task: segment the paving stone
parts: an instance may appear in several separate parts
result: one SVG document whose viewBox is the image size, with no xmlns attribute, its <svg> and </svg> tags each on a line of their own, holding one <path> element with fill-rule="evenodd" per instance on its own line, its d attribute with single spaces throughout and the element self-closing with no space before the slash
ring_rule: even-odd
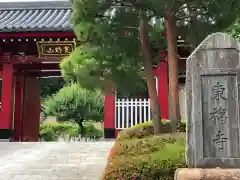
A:
<svg viewBox="0 0 240 180">
<path fill-rule="evenodd" d="M 74 142 L 66 143 L 64 142 L 48 143 L 0 143 L 0 179 L 9 180 L 98 180 L 101 176 L 106 165 L 108 155 L 109 151 L 113 144 L 113 141 L 102 141 L 100 142 Z"/>
</svg>

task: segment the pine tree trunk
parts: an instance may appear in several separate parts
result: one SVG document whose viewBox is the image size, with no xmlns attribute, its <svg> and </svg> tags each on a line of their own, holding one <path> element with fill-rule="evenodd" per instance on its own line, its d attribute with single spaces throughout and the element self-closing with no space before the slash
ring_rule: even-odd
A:
<svg viewBox="0 0 240 180">
<path fill-rule="evenodd" d="M 169 13 L 170 14 L 166 14 L 165 19 L 167 35 L 168 47 L 168 64 L 169 84 L 169 119 L 171 120 L 172 124 L 172 132 L 176 132 L 178 124 L 180 123 L 180 107 L 179 98 L 178 79 L 178 68 L 177 49 L 177 33 L 176 18 L 172 15 Z"/>
<path fill-rule="evenodd" d="M 160 134 L 162 131 L 162 125 L 160 113 L 160 107 L 158 101 L 158 97 L 156 87 L 154 80 L 154 75 L 152 63 L 152 59 L 151 52 L 149 47 L 148 36 L 147 24 L 145 20 L 141 18 L 140 23 L 140 34 L 141 48 L 144 58 L 144 71 L 146 79 L 149 97 L 150 99 L 151 111 L 152 117 L 152 121 L 154 132 L 154 134 Z"/>
</svg>

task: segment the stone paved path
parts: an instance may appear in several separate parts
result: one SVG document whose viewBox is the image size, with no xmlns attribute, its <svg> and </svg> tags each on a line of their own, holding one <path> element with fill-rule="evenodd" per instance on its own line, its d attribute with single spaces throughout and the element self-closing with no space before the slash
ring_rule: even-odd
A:
<svg viewBox="0 0 240 180">
<path fill-rule="evenodd" d="M 113 142 L 79 142 L 71 143 L 57 142 L 52 143 L 0 143 L 0 179 L 3 180 L 99 180 L 103 172 L 105 166 L 109 151 L 113 144 Z"/>
</svg>

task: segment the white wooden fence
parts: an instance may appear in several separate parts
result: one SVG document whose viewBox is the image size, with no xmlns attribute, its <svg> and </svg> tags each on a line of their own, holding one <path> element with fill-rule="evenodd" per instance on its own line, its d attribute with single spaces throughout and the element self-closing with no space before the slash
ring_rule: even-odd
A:
<svg viewBox="0 0 240 180">
<path fill-rule="evenodd" d="M 150 103 L 150 100 L 148 99 L 129 99 L 125 98 L 123 99 L 117 99 L 115 103 L 116 110 L 115 117 L 115 128 L 118 129 L 123 129 L 128 128 L 134 125 L 149 121 L 150 119 L 151 121 Z"/>
</svg>

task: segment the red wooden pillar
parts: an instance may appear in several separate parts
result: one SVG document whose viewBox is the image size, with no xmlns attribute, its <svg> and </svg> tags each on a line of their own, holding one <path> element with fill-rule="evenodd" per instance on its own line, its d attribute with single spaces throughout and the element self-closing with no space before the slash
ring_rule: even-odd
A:
<svg viewBox="0 0 240 180">
<path fill-rule="evenodd" d="M 13 141 L 21 141 L 22 139 L 22 126 L 23 108 L 23 99 L 24 81 L 24 77 L 22 76 L 19 76 L 15 77 L 15 97 L 14 120 L 13 137 Z"/>
<path fill-rule="evenodd" d="M 5 63 L 3 64 L 2 79 L 2 86 L 1 105 L 1 110 L 0 129 L 0 139 L 10 139 L 12 136 L 12 129 L 13 111 L 13 65 L 10 63 Z"/>
<path fill-rule="evenodd" d="M 107 138 L 114 138 L 116 137 L 115 122 L 115 94 L 112 88 L 110 86 L 106 88 L 105 89 L 104 106 L 104 137 Z"/>
<path fill-rule="evenodd" d="M 159 66 L 158 86 L 158 97 L 160 108 L 161 118 L 166 119 L 168 119 L 168 66 L 166 61 L 162 61 Z"/>
<path fill-rule="evenodd" d="M 24 100 L 23 111 L 22 129 L 23 141 L 31 141 L 35 142 L 39 141 L 39 137 L 40 119 L 40 79 L 35 77 L 25 77 L 24 83 L 24 87 L 23 100 Z"/>
<path fill-rule="evenodd" d="M 167 52 L 162 52 L 162 59 L 158 66 L 155 70 L 155 76 L 157 77 L 158 81 L 158 99 L 160 107 L 161 118 L 166 119 L 168 119 L 168 65 L 166 60 L 165 59 L 167 54 L 165 53 Z"/>
</svg>

